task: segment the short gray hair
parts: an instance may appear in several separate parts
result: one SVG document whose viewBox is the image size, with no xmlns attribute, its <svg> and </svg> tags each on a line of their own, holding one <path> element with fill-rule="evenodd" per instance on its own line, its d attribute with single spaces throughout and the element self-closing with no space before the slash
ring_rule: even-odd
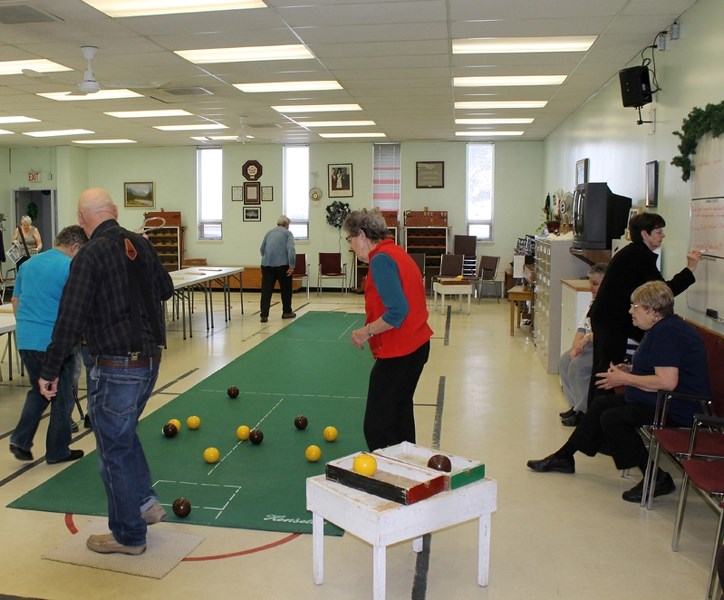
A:
<svg viewBox="0 0 724 600">
<path fill-rule="evenodd" d="M 76 243 L 82 245 L 89 240 L 84 230 L 78 225 L 73 225 L 63 228 L 57 235 L 54 242 L 54 246 L 64 246 L 70 248 Z"/>
<path fill-rule="evenodd" d="M 32 220 L 30 216 L 26 215 L 25 215 L 21 217 L 20 221 L 21 225 L 30 225 L 32 224 Z"/>
<path fill-rule="evenodd" d="M 352 236 L 357 236 L 360 231 L 364 231 L 366 237 L 371 241 L 382 241 L 388 237 L 388 228 L 384 217 L 378 208 L 370 209 L 353 210 L 345 219 L 342 227 Z"/>
<path fill-rule="evenodd" d="M 281 215 L 277 220 L 277 226 L 281 226 L 287 228 L 288 228 L 289 224 L 290 224 L 290 220 L 287 216 L 283 215 Z"/>
</svg>

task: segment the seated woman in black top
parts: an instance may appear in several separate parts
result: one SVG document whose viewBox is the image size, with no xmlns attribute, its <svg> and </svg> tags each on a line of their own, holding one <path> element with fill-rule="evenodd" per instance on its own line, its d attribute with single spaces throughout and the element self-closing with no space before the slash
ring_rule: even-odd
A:
<svg viewBox="0 0 724 600">
<path fill-rule="evenodd" d="M 611 364 L 607 371 L 596 374 L 598 387 L 607 390 L 625 386 L 624 396 L 605 396 L 597 398 L 571 436 L 561 449 L 544 459 L 528 461 L 527 466 L 537 472 L 575 473 L 574 452 L 579 451 L 590 456 L 596 455 L 605 444 L 607 454 L 612 456 L 618 469 L 638 468 L 645 474 L 649 454 L 637 431 L 638 427 L 653 423 L 657 394 L 657 390 L 676 391 L 690 394 L 709 395 L 705 345 L 695 329 L 673 313 L 674 298 L 670 288 L 662 281 L 651 281 L 637 288 L 632 294 L 630 311 L 634 325 L 646 332 L 633 358 L 633 364 Z M 669 407 L 669 421 L 690 427 L 699 404 L 673 399 Z M 669 474 L 659 469 L 656 479 L 654 496 L 671 493 L 676 488 Z M 643 481 L 631 489 L 623 493 L 623 500 L 640 503 Z"/>
</svg>

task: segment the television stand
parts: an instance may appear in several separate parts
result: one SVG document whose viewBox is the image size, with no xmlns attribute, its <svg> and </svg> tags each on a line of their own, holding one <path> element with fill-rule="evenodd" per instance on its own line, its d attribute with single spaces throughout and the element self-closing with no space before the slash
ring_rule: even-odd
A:
<svg viewBox="0 0 724 600">
<path fill-rule="evenodd" d="M 593 265 L 599 263 L 608 263 L 611 259 L 612 253 L 610 249 L 587 249 L 570 247 L 569 251 L 570 253 L 590 265 Z"/>
</svg>

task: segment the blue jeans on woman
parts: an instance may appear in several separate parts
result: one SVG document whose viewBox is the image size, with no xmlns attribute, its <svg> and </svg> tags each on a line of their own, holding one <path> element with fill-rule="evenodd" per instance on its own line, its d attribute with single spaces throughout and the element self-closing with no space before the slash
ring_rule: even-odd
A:
<svg viewBox="0 0 724 600">
<path fill-rule="evenodd" d="M 141 507 L 156 498 L 152 485 L 149 469 L 141 443 L 136 433 L 136 428 L 157 379 L 160 360 L 152 358 L 150 366 L 138 368 L 119 368 L 94 365 L 90 373 L 90 386 L 88 392 L 88 411 L 93 427 L 99 458 L 99 469 L 108 500 L 109 527 L 116 541 L 127 546 L 141 546 L 146 544 L 147 525 L 141 515 Z M 102 357 L 122 361 L 125 357 Z"/>
<path fill-rule="evenodd" d="M 73 357 L 69 357 L 64 363 L 59 376 L 57 393 L 54 399 L 49 402 L 40 393 L 38 383 L 45 352 L 33 350 L 19 350 L 20 356 L 27 372 L 31 387 L 27 394 L 20 419 L 10 439 L 10 443 L 23 450 L 30 452 L 42 415 L 50 404 L 50 416 L 46 438 L 46 462 L 51 463 L 63 461 L 70 455 L 71 429 L 70 417 L 73 406 L 72 383 Z"/>
</svg>

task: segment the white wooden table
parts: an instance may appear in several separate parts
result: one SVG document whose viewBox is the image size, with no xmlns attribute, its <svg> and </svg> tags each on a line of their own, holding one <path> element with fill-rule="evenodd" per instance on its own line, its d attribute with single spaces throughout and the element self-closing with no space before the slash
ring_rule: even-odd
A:
<svg viewBox="0 0 724 600">
<path fill-rule="evenodd" d="M 0 310 L 0 335 L 7 335 L 7 341 L 5 350 L 2 357 L 3 361 L 6 354 L 8 357 L 8 368 L 9 380 L 13 380 L 13 339 L 15 335 L 16 323 L 15 317 L 12 311 L 12 307 L 9 303 L 8 305 L 3 305 L 3 310 Z M 2 381 L 2 374 L 0 371 L 0 381 Z"/>
<path fill-rule="evenodd" d="M 433 281 L 432 285 L 433 293 L 433 311 L 436 310 L 437 299 L 438 293 L 441 297 L 441 313 L 444 313 L 445 307 L 445 295 L 459 296 L 460 308 L 462 312 L 462 306 L 463 296 L 467 296 L 467 312 L 470 314 L 471 297 L 473 292 L 473 286 L 469 281 L 463 280 L 451 280 L 447 281 L 444 280 L 440 281 Z"/>
<path fill-rule="evenodd" d="M 373 600 L 384 600 L 386 591 L 386 546 L 413 538 L 413 550 L 419 553 L 422 549 L 422 535 L 478 518 L 478 585 L 487 587 L 489 578 L 490 532 L 491 513 L 497 510 L 497 481 L 487 478 L 457 489 L 440 493 L 412 505 L 403 505 L 326 479 L 324 475 L 306 479 L 307 509 L 313 513 L 313 573 L 314 583 L 320 586 L 323 582 L 324 520 L 328 521 L 372 545 L 373 549 Z"/>
</svg>

